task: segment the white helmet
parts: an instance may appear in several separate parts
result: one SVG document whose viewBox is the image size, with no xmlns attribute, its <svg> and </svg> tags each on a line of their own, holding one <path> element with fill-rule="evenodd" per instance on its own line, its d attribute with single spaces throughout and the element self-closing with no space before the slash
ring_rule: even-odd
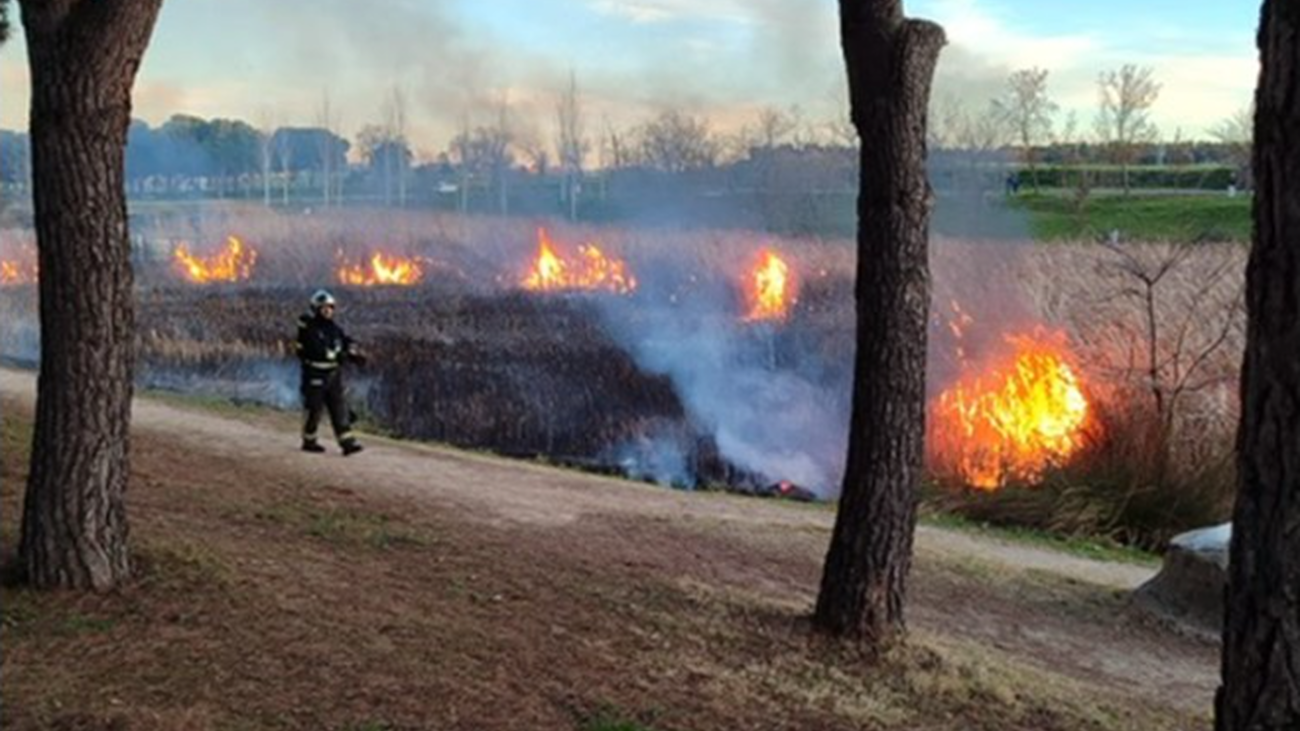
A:
<svg viewBox="0 0 1300 731">
<path fill-rule="evenodd" d="M 336 306 L 336 300 L 330 292 L 324 289 L 319 289 L 311 297 L 311 305 L 312 309 L 317 310 L 326 305 L 332 306 Z"/>
</svg>

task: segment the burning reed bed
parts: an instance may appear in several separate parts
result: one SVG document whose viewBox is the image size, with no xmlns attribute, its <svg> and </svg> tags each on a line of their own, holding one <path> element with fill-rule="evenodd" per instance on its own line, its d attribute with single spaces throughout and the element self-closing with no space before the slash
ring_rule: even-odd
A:
<svg viewBox="0 0 1300 731">
<path fill-rule="evenodd" d="M 200 217 L 165 217 L 138 223 L 141 373 L 144 384 L 225 394 L 294 408 L 298 383 L 289 343 L 306 294 L 320 285 L 338 290 L 343 323 L 373 357 L 351 380 L 357 411 L 387 432 L 616 471 L 679 486 L 727 485 L 747 491 L 779 495 L 784 484 L 827 499 L 836 493 L 845 445 L 853 343 L 853 245 L 847 241 L 795 240 L 742 232 L 609 229 L 427 214 L 351 211 L 295 216 L 235 206 Z M 1140 546 L 1160 546 L 1173 532 L 1223 518 L 1232 493 L 1231 446 L 1236 414 L 1235 383 L 1242 340 L 1241 288 L 1244 251 L 1231 245 L 1015 245 L 999 242 L 939 240 L 933 250 L 934 302 L 930 349 L 931 504 L 985 521 L 1104 536 Z M 34 350 L 34 287 L 12 282 L 0 289 L 5 356 Z"/>
<path fill-rule="evenodd" d="M 1222 521 L 1228 518 L 1235 489 L 1233 447 L 1238 408 L 1236 389 L 1245 332 L 1242 296 L 1246 250 L 1238 245 L 1135 244 L 1131 245 L 1076 245 L 1033 249 L 1017 261 L 1015 277 L 1022 283 L 1023 305 L 1039 323 L 1050 323 L 1066 336 L 1068 362 L 1083 409 L 1070 448 L 1048 457 L 1030 480 L 1021 474 L 977 490 L 952 471 L 936 470 L 937 484 L 927 498 L 933 506 L 986 522 L 1038 528 L 1069 534 L 1106 537 L 1143 548 L 1161 548 L 1177 532 Z M 1062 427 L 1058 414 L 1037 424 L 1055 428 Z"/>
</svg>

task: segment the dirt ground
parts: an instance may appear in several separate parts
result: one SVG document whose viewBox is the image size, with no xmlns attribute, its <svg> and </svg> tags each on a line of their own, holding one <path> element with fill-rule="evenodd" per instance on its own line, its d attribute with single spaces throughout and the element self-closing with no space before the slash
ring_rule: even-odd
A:
<svg viewBox="0 0 1300 731">
<path fill-rule="evenodd" d="M 446 449 L 367 437 L 368 451 L 354 458 L 299 453 L 293 416 L 158 398 L 138 399 L 134 412 L 133 483 L 127 499 L 139 577 L 126 588 L 100 595 L 37 593 L 6 583 L 1 610 L 3 722 L 6 728 L 225 729 L 860 729 L 1206 729 L 1217 675 L 1217 648 L 1173 631 L 1130 607 L 1126 592 L 1153 573 L 1149 567 L 1095 561 L 936 527 L 919 530 L 909 609 L 913 642 L 878 665 L 809 631 L 807 623 L 833 518 L 830 508 L 714 494 L 692 494 Z M 1 544 L 6 561 L 15 553 L 34 387 L 31 375 L 0 370 L 3 449 Z"/>
</svg>

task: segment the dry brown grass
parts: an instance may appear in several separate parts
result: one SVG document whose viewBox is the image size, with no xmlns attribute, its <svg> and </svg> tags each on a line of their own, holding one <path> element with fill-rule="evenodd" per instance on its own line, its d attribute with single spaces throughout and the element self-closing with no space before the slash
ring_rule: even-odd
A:
<svg viewBox="0 0 1300 731">
<path fill-rule="evenodd" d="M 635 272 L 638 266 L 648 269 L 670 265 L 673 270 L 695 275 L 698 284 L 739 280 L 738 264 L 747 263 L 760 246 L 775 244 L 811 279 L 851 272 L 853 251 L 847 242 L 810 239 L 787 239 L 741 231 L 690 231 L 599 227 L 558 222 L 406 212 L 355 210 L 291 214 L 268 211 L 257 206 L 216 207 L 200 217 L 161 216 L 136 232 L 146 239 L 153 265 L 141 279 L 149 285 L 178 281 L 168 263 L 172 248 L 183 240 L 201 252 L 207 247 L 220 247 L 228 235 L 238 235 L 260 252 L 254 283 L 318 286 L 332 283 L 338 251 L 352 257 L 377 249 L 427 257 L 441 284 L 490 291 L 515 288 L 526 273 L 537 246 L 536 227 L 545 225 L 558 245 L 569 250 L 583 243 L 597 243 L 607 254 L 629 259 Z"/>
<path fill-rule="evenodd" d="M 145 361 L 239 377 L 239 365 L 283 358 L 299 293 L 331 281 L 338 251 L 352 258 L 377 247 L 437 261 L 424 285 L 406 293 L 348 290 L 351 321 L 383 348 L 397 386 L 369 411 L 400 433 L 525 453 L 556 451 L 589 459 L 599 452 L 596 433 L 616 439 L 682 409 L 663 384 L 640 376 L 590 318 L 555 301 L 528 305 L 512 293 L 534 254 L 536 221 L 354 209 L 289 215 L 235 204 L 194 217 L 162 216 L 139 231 L 160 256 L 140 273 Z M 1231 449 L 1238 410 L 1236 384 L 1245 331 L 1240 299 L 1245 250 L 1237 245 L 1131 244 L 1115 250 L 1095 244 L 1035 245 L 941 239 L 933 246 L 934 310 L 930 354 L 930 392 L 935 395 L 959 372 L 958 345 L 970 360 L 999 345 L 1005 335 L 1044 326 L 1063 331 L 1082 366 L 1102 431 L 1090 449 L 1048 479 L 1059 488 L 1020 502 L 999 499 L 979 510 L 982 518 L 1050 525 L 1073 532 L 1099 531 L 1145 545 L 1159 545 L 1173 532 L 1219 519 L 1233 491 Z M 662 307 L 696 298 L 733 303 L 746 265 L 760 246 L 774 246 L 789 258 L 802 283 L 795 317 L 774 339 L 779 363 L 814 363 L 827 391 L 845 394 L 853 340 L 853 244 L 847 240 L 784 239 L 738 231 L 603 228 L 546 222 L 560 245 L 595 242 L 612 255 L 626 258 L 643 283 L 637 306 Z M 172 241 L 217 244 L 235 232 L 264 254 L 250 287 L 179 287 L 165 256 Z M 14 328 L 35 314 L 31 288 L 3 292 L 0 332 L 8 343 L 31 340 Z M 571 438 L 555 419 L 573 405 L 588 423 L 599 404 L 622 415 L 588 435 Z M 1139 274 L 1155 272 L 1170 260 L 1148 308 Z M 973 319 L 959 343 L 950 333 L 956 305 Z M 1068 490 L 1069 515 L 1039 509 Z M 433 401 L 411 396 L 425 380 L 435 384 Z M 1161 515 L 1145 506 L 1175 506 Z M 644 407 L 651 416 L 638 420 L 633 412 Z"/>
<path fill-rule="evenodd" d="M 1076 588 L 1043 593 L 1030 584 L 995 582 L 940 567 L 919 570 L 913 608 L 925 626 L 913 647 L 872 666 L 851 650 L 808 633 L 803 607 L 770 586 L 810 582 L 808 559 L 766 536 L 729 536 L 665 520 L 597 519 L 559 527 L 470 523 L 441 504 L 405 499 L 340 482 L 310 484 L 284 465 L 256 464 L 220 453 L 184 450 L 167 434 L 137 433 L 130 507 L 140 573 L 133 585 L 102 595 L 37 593 L 7 585 L 1 598 L 6 728 L 244 729 L 259 728 L 592 728 L 591 719 L 614 715 L 653 729 L 809 728 L 1082 731 L 1203 727 L 1203 714 L 1074 672 L 1018 639 L 1021 626 L 1146 658 L 1149 643 L 1177 642 L 1089 610 L 1067 621 L 1059 615 L 1087 594 Z M 12 557 L 31 412 L 7 400 L 3 407 L 3 550 Z"/>
</svg>

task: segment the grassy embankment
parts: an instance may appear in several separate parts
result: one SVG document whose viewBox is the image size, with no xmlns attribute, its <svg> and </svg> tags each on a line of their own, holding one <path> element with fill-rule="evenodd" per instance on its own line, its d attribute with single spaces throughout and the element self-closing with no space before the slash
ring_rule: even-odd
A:
<svg viewBox="0 0 1300 731">
<path fill-rule="evenodd" d="M 1098 193 L 1090 197 L 1081 210 L 1069 191 L 1047 190 L 1040 194 L 1028 193 L 1012 200 L 1010 205 L 1013 209 L 1027 212 L 1030 217 L 1029 225 L 1035 239 L 1042 242 L 1059 241 L 1097 240 L 1107 238 L 1112 230 L 1119 230 L 1124 241 L 1221 242 L 1249 242 L 1251 233 L 1251 198 L 1247 195 L 1232 197 L 1222 194 L 1149 194 L 1139 191 L 1129 196 L 1113 192 Z"/>
</svg>

